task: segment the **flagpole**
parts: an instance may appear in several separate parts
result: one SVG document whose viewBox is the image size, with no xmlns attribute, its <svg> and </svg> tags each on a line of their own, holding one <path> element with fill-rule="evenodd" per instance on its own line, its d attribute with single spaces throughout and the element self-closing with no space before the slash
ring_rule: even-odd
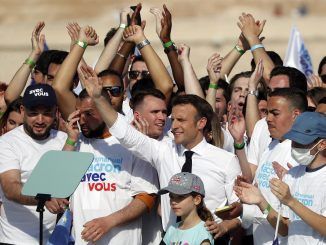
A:
<svg viewBox="0 0 326 245">
<path fill-rule="evenodd" d="M 278 213 L 276 226 L 275 230 L 274 239 L 272 240 L 275 240 L 277 238 L 279 226 L 281 214 L 282 208 L 282 203 L 280 203 Z"/>
</svg>

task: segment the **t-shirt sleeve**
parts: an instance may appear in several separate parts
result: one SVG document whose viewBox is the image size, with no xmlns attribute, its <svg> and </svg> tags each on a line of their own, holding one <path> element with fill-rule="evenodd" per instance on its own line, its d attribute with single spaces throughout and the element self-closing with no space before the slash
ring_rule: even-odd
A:
<svg viewBox="0 0 326 245">
<path fill-rule="evenodd" d="M 125 119 L 121 114 L 118 114 L 118 118 L 109 130 L 112 135 L 116 137 L 121 144 L 126 148 L 132 152 L 138 157 L 152 164 L 155 168 L 159 168 L 158 164 L 161 162 L 157 159 L 160 154 L 159 153 L 162 148 L 161 145 L 165 143 L 163 143 L 149 137 L 143 134 L 131 126 Z"/>
<path fill-rule="evenodd" d="M 21 168 L 20 163 L 19 165 L 19 160 L 17 152 L 13 152 L 15 148 L 6 141 L 5 142 L 2 138 L 0 141 L 0 173 L 3 173 L 9 170 L 11 170 L 15 169 L 20 170 Z"/>
<path fill-rule="evenodd" d="M 228 200 L 229 205 L 230 204 L 239 200 L 239 199 L 236 195 L 233 189 L 234 185 L 234 182 L 237 176 L 241 174 L 241 170 L 238 159 L 234 156 L 231 159 L 231 160 L 227 165 L 225 176 L 225 182 L 224 189 L 225 187 L 226 196 Z"/>
</svg>

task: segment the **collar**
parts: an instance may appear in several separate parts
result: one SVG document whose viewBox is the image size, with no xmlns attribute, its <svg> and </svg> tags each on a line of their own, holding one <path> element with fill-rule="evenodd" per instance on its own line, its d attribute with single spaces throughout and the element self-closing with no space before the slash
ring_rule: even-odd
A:
<svg viewBox="0 0 326 245">
<path fill-rule="evenodd" d="M 108 138 L 112 136 L 108 131 L 105 131 L 101 136 L 96 139 L 104 139 Z"/>
<path fill-rule="evenodd" d="M 178 151 L 180 156 L 184 156 L 184 152 L 190 150 L 194 152 L 196 154 L 200 155 L 204 155 L 206 151 L 207 147 L 207 143 L 208 144 L 205 138 L 203 137 L 202 141 L 196 145 L 196 146 L 191 149 L 186 149 L 183 145 L 179 145 L 179 151 Z"/>
</svg>

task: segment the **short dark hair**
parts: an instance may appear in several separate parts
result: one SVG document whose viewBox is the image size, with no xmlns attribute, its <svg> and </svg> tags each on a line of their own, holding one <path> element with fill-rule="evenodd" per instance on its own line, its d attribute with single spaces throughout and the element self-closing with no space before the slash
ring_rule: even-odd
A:
<svg viewBox="0 0 326 245">
<path fill-rule="evenodd" d="M 118 29 L 119 28 L 111 28 L 107 33 L 104 39 L 104 46 L 108 45 L 107 44 L 112 38 L 115 34 Z"/>
<path fill-rule="evenodd" d="M 164 102 L 166 98 L 165 95 L 159 90 L 154 88 L 150 88 L 148 89 L 142 90 L 135 92 L 134 96 L 130 99 L 130 106 L 133 110 L 143 102 L 145 97 L 148 96 L 152 96 L 154 97 L 163 100 Z"/>
<path fill-rule="evenodd" d="M 139 91 L 150 89 L 154 89 L 155 87 L 155 85 L 151 77 L 146 77 L 141 79 L 136 81 L 136 82 L 133 86 L 130 92 L 132 97 L 134 97 L 135 93 L 137 93 Z"/>
<path fill-rule="evenodd" d="M 307 99 L 305 94 L 302 90 L 295 88 L 280 88 L 276 89 L 272 92 L 269 95 L 270 99 L 272 97 L 282 97 L 289 101 L 290 105 L 293 109 L 299 109 L 301 113 L 302 112 L 306 111 L 308 107 L 308 104 Z"/>
<path fill-rule="evenodd" d="M 57 52 L 61 52 L 58 50 L 45 50 L 47 51 L 43 51 L 36 63 L 35 68 L 33 69 L 40 71 L 42 74 L 46 75 L 48 71 L 48 67 L 51 62 L 51 56 Z"/>
<path fill-rule="evenodd" d="M 197 113 L 195 117 L 196 121 L 203 117 L 207 118 L 207 122 L 204 128 L 205 131 L 207 127 L 208 128 L 211 128 L 211 122 L 213 118 L 214 113 L 212 108 L 210 104 L 204 99 L 196 95 L 190 94 L 186 94 L 188 95 L 183 95 L 177 96 L 173 99 L 172 103 L 172 107 L 179 105 L 184 105 L 189 104 L 191 105 L 196 109 Z"/>
<path fill-rule="evenodd" d="M 124 86 L 121 74 L 120 74 L 117 72 L 113 70 L 108 69 L 106 70 L 101 71 L 98 75 L 98 77 L 113 76 L 115 76 L 119 78 L 119 81 L 123 89 L 124 87 Z"/>
<path fill-rule="evenodd" d="M 135 56 L 133 60 L 132 61 L 130 68 L 131 71 L 132 66 L 133 68 L 134 63 L 139 62 L 145 62 L 142 56 L 140 54 L 139 56 Z"/>
<path fill-rule="evenodd" d="M 90 97 L 85 87 L 79 94 L 78 97 L 78 99 L 82 101 L 83 100 L 87 98 L 91 98 Z M 101 94 L 104 98 L 105 97 L 109 102 L 110 100 L 108 93 L 103 89 L 102 88 Z"/>
<path fill-rule="evenodd" d="M 68 55 L 69 53 L 66 51 L 59 50 L 55 50 L 55 51 L 50 53 L 50 57 L 49 64 L 53 63 L 56 64 L 61 65 L 65 59 Z"/>
<path fill-rule="evenodd" d="M 326 88 L 318 87 L 314 87 L 314 88 L 308 91 L 307 93 L 307 97 L 308 97 L 313 101 L 315 105 L 318 105 L 319 101 L 323 98 L 326 97 Z"/>
<path fill-rule="evenodd" d="M 284 75 L 288 77 L 289 81 L 289 86 L 292 88 L 296 88 L 301 90 L 306 93 L 307 91 L 307 79 L 305 75 L 302 72 L 295 68 L 291 67 L 279 66 L 275 66 L 271 72 L 270 77 L 271 78 L 278 75 Z"/>
<path fill-rule="evenodd" d="M 235 75 L 234 75 L 230 81 L 229 88 L 229 96 L 231 99 L 232 91 L 233 91 L 235 82 L 240 78 L 250 78 L 250 77 L 252 73 L 252 71 L 247 71 L 239 73 Z"/>
<path fill-rule="evenodd" d="M 225 98 L 227 103 L 228 101 L 229 103 L 230 98 L 229 85 L 225 80 L 220 78 L 217 83 L 218 89 L 222 89 L 223 91 L 223 95 Z M 199 79 L 199 81 L 200 85 L 205 96 L 206 96 L 206 90 L 210 89 L 209 88 L 210 81 L 209 76 L 205 76 Z"/>
<path fill-rule="evenodd" d="M 267 54 L 273 62 L 275 66 L 283 66 L 283 61 L 278 53 L 277 53 L 273 51 L 266 51 Z M 251 63 L 251 67 L 252 71 L 254 71 L 256 67 L 255 61 L 252 57 Z"/>
<path fill-rule="evenodd" d="M 318 70 L 318 74 L 321 75 L 322 69 L 322 68 L 326 63 L 326 56 L 324 56 L 320 62 L 319 65 Z"/>
</svg>

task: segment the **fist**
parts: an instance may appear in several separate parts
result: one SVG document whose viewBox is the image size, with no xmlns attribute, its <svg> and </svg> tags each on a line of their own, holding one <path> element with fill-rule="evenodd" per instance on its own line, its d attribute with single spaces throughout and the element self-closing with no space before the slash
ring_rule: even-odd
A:
<svg viewBox="0 0 326 245">
<path fill-rule="evenodd" d="M 141 27 L 142 26 L 134 25 L 132 26 L 130 26 L 125 29 L 123 35 L 125 41 L 132 42 L 136 44 L 137 44 L 146 39 L 144 35 L 143 30 Z"/>
</svg>

